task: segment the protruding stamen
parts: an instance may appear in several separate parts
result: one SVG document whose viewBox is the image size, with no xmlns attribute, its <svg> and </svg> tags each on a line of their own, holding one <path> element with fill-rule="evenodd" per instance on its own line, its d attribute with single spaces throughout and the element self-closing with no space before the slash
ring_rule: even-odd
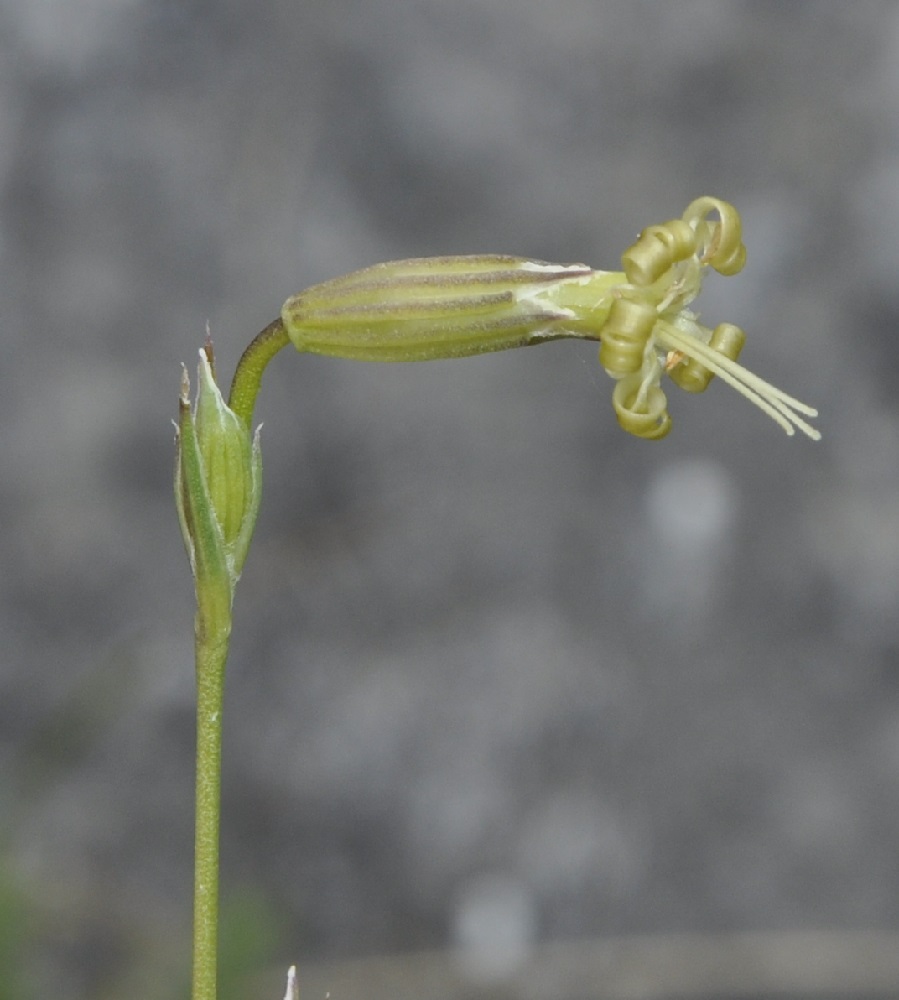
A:
<svg viewBox="0 0 899 1000">
<path fill-rule="evenodd" d="M 696 360 L 751 401 L 780 425 L 788 435 L 793 435 L 797 428 L 813 440 L 821 440 L 820 432 L 803 419 L 799 414 L 814 417 L 818 415 L 817 411 L 780 390 L 693 336 L 679 329 L 669 322 L 659 321 L 655 330 L 655 336 L 660 344 L 671 350 L 679 351 L 688 357 Z"/>
</svg>

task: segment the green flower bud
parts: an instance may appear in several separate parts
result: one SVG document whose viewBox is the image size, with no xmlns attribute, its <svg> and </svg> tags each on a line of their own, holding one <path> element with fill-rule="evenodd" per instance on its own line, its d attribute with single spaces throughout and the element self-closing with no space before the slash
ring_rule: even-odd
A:
<svg viewBox="0 0 899 1000">
<path fill-rule="evenodd" d="M 183 380 L 178 431 L 175 479 L 176 499 L 184 539 L 198 587 L 227 587 L 229 601 L 246 557 L 258 510 L 261 493 L 261 455 L 258 434 L 252 439 L 246 426 L 226 404 L 215 381 L 210 344 L 200 351 L 196 408 L 191 412 L 187 375 Z"/>
<path fill-rule="evenodd" d="M 252 445 L 249 434 L 241 421 L 227 406 L 215 382 L 212 366 L 203 351 L 198 369 L 199 384 L 194 419 L 209 500 L 221 530 L 224 544 L 231 548 L 239 538 L 246 514 L 251 507 L 256 486 L 252 463 Z"/>
</svg>

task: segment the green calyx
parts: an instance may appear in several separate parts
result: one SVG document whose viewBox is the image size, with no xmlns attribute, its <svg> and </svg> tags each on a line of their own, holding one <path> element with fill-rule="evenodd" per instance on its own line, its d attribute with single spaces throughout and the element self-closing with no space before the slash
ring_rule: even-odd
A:
<svg viewBox="0 0 899 1000">
<path fill-rule="evenodd" d="M 557 265 L 504 255 L 463 256 L 409 259 L 379 264 L 310 288 L 286 301 L 280 315 L 287 334 L 297 350 L 368 361 L 419 361 L 461 357 L 497 351 L 579 334 L 565 325 L 576 315 L 558 301 L 558 289 L 566 284 L 588 282 L 594 273 L 587 265 Z"/>
</svg>

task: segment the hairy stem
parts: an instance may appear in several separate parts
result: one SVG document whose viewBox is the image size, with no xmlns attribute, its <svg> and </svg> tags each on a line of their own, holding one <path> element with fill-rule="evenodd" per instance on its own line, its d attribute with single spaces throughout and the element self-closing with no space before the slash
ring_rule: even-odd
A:
<svg viewBox="0 0 899 1000">
<path fill-rule="evenodd" d="M 198 618 L 196 632 L 197 726 L 195 852 L 192 1000 L 216 1000 L 216 983 L 219 875 L 219 843 L 223 689 L 230 623 L 214 632 L 209 631 Z"/>
</svg>

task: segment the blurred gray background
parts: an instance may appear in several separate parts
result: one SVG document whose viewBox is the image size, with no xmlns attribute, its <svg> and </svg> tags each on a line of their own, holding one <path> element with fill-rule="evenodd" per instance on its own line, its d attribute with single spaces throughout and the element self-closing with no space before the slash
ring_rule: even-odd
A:
<svg viewBox="0 0 899 1000">
<path fill-rule="evenodd" d="M 899 411 L 893 382 L 899 362 L 899 4 L 884 2 L 499 0 L 5 0 L 0 1 L 0 464 L 0 642 L 0 935 L 6 955 L 5 996 L 183 998 L 189 950 L 193 764 L 192 587 L 171 500 L 172 429 L 182 361 L 193 369 L 208 319 L 225 382 L 245 344 L 304 286 L 382 259 L 494 250 L 613 269 L 637 233 L 707 192 L 733 201 L 743 214 L 750 261 L 740 277 L 708 281 L 699 306 L 710 325 L 729 319 L 747 330 L 746 365 L 821 410 L 822 444 L 791 438 L 723 384 L 695 399 L 670 389 L 674 432 L 659 445 L 620 432 L 593 346 L 567 343 L 455 362 L 386 367 L 282 353 L 270 367 L 259 403 L 266 468 L 262 514 L 239 592 L 227 697 L 223 826 L 224 996 L 281 996 L 285 965 L 299 960 L 305 997 L 603 997 L 811 995 L 840 946 L 856 992 L 899 993 L 899 969 L 865 982 L 899 925 Z"/>
</svg>

